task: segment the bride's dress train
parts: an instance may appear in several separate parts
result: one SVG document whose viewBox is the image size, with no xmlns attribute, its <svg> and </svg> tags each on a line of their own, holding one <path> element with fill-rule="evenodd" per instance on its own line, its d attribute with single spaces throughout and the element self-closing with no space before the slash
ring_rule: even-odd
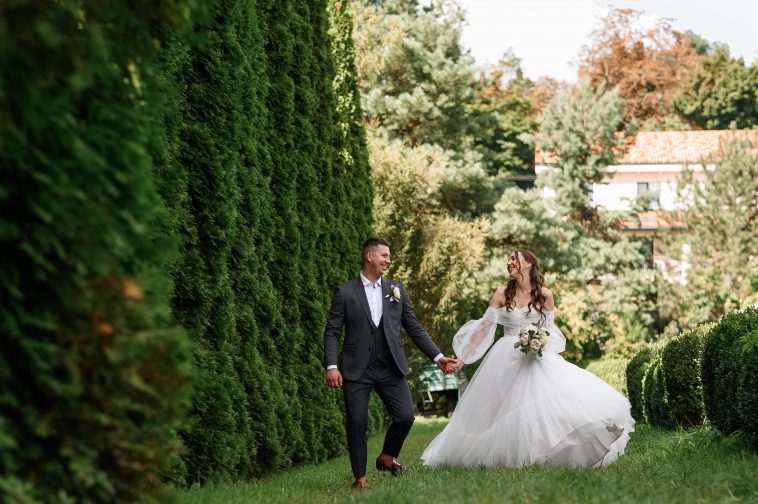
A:
<svg viewBox="0 0 758 504">
<path fill-rule="evenodd" d="M 491 349 L 467 387 L 450 422 L 421 455 L 425 465 L 520 467 L 533 464 L 600 467 L 610 463 L 623 453 L 635 423 L 630 413 L 630 403 L 622 394 L 594 375 L 566 361 L 558 354 L 565 349 L 565 337 L 555 325 L 553 312 L 546 311 L 545 328 L 551 333 L 541 359 L 532 353 L 525 355 L 513 347 L 520 329 L 541 319 L 536 309 L 516 308 L 512 310 L 489 308 L 482 319 L 470 321 L 459 330 L 454 339 L 453 346 L 456 353 L 466 364 L 478 360 L 493 343 L 497 323 L 504 326 L 504 335 Z"/>
</svg>

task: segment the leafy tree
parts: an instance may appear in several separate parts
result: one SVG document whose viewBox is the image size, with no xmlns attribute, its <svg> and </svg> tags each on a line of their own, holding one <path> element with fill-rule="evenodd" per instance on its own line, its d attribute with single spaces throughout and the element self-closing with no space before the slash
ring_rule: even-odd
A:
<svg viewBox="0 0 758 504">
<path fill-rule="evenodd" d="M 469 307 L 463 283 L 464 279 L 479 269 L 484 256 L 484 238 L 489 222 L 484 218 L 473 220 L 461 219 L 447 211 L 441 204 L 437 187 L 444 185 L 451 162 L 449 154 L 438 147 L 430 146 L 409 147 L 396 140 L 390 142 L 379 138 L 371 138 L 369 145 L 371 156 L 372 178 L 376 193 L 374 201 L 375 231 L 393 243 L 393 278 L 404 282 L 413 296 L 415 311 L 431 335 L 445 337 L 436 341 L 449 349 L 451 328 L 456 326 L 462 317 L 468 314 Z"/>
<path fill-rule="evenodd" d="M 534 81 L 533 86 L 530 90 L 529 95 L 532 110 L 535 117 L 538 117 L 552 100 L 556 97 L 559 91 L 566 87 L 566 84 L 548 76 L 543 76 Z"/>
<path fill-rule="evenodd" d="M 616 131 L 622 120 L 622 103 L 616 90 L 595 89 L 587 78 L 574 87 L 564 90 L 547 106 L 540 118 L 539 147 L 552 162 L 546 171 L 538 175 L 537 187 L 520 199 L 511 197 L 506 193 L 497 208 L 500 214 L 493 214 L 493 230 L 508 230 L 513 244 L 500 243 L 498 247 L 507 250 L 518 248 L 520 236 L 533 244 L 547 270 L 555 272 L 554 282 L 561 310 L 559 316 L 567 331 L 569 354 L 576 359 L 599 356 L 606 349 L 624 357 L 638 343 L 652 336 L 657 318 L 651 308 L 655 293 L 652 274 L 643 270 L 644 256 L 641 244 L 631 240 L 620 231 L 622 220 L 630 217 L 627 213 L 605 211 L 591 204 L 589 189 L 593 183 L 601 183 L 620 151 L 623 139 Z M 552 194 L 544 201 L 543 194 Z"/>
<path fill-rule="evenodd" d="M 536 121 L 530 94 L 534 86 L 532 82 L 524 77 L 518 58 L 508 52 L 497 66 L 481 73 L 476 82 L 476 96 L 474 102 L 468 106 L 466 121 L 475 127 L 474 148 L 483 154 L 484 161 L 490 174 L 508 173 L 523 174 L 533 166 L 534 154 L 534 146 L 522 138 L 522 134 L 531 133 L 536 129 Z"/>
<path fill-rule="evenodd" d="M 614 9 L 603 19 L 602 26 L 593 32 L 591 45 L 586 46 L 582 51 L 579 77 L 589 77 L 594 86 L 604 84 L 610 88 L 616 88 L 624 102 L 624 120 L 628 123 L 634 119 L 640 121 L 664 119 L 670 112 L 670 102 L 680 84 L 696 64 L 697 54 L 691 46 L 687 35 L 673 30 L 665 20 L 661 20 L 653 27 L 648 29 L 640 28 L 638 24 L 642 12 L 629 9 Z"/>
<path fill-rule="evenodd" d="M 436 1 L 422 8 L 417 0 L 387 0 L 376 3 L 352 2 L 351 7 L 354 20 L 354 36 L 357 67 L 365 122 L 382 126 L 391 139 L 399 138 L 410 146 L 426 143 L 432 143 L 448 148 L 458 148 L 466 127 L 465 105 L 472 102 L 474 95 L 472 67 L 473 61 L 460 44 L 460 36 L 464 15 L 462 9 L 450 0 Z"/>
<path fill-rule="evenodd" d="M 555 202 L 563 213 L 571 215 L 574 220 L 585 225 L 597 219 L 597 211 L 590 206 L 589 184 L 601 182 L 606 175 L 608 166 L 612 164 L 624 139 L 615 133 L 622 123 L 622 103 L 617 89 L 606 91 L 604 84 L 595 89 L 589 79 L 583 79 L 577 86 L 563 91 L 549 104 L 540 117 L 539 145 L 542 150 L 556 158 L 556 163 L 541 180 L 542 186 L 548 186 L 556 193 Z"/>
<path fill-rule="evenodd" d="M 705 170 L 703 181 L 698 180 L 693 170 L 684 171 L 678 185 L 681 208 L 674 217 L 687 230 L 668 239 L 669 254 L 676 260 L 687 265 L 683 282 L 679 283 L 675 277 L 660 284 L 664 290 L 660 301 L 666 317 L 678 326 L 679 330 L 689 330 L 701 323 L 716 320 L 723 315 L 740 307 L 758 291 L 758 255 L 755 250 L 758 239 L 758 226 L 755 219 L 758 214 L 758 195 L 755 190 L 755 182 L 758 178 L 758 158 L 754 145 L 738 141 L 725 146 L 717 155 L 712 169 Z"/>
<path fill-rule="evenodd" d="M 690 76 L 682 84 L 672 102 L 672 108 L 700 128 L 709 129 L 758 129 L 758 64 L 747 66 L 742 58 L 735 59 L 730 57 L 728 47 L 716 47 L 712 54 L 700 57 L 697 66 Z"/>
</svg>

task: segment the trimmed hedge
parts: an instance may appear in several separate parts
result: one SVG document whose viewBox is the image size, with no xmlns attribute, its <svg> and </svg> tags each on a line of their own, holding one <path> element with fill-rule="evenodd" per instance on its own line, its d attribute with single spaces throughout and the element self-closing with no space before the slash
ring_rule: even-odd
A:
<svg viewBox="0 0 758 504">
<path fill-rule="evenodd" d="M 593 361 L 587 366 L 586 370 L 591 372 L 622 393 L 628 396 L 626 381 L 626 371 L 629 363 L 629 359 L 614 358 L 602 359 Z"/>
<path fill-rule="evenodd" d="M 169 2 L 59 1 L 51 4 L 21 0 L 3 5 L 0 22 L 0 246 L 3 252 L 0 274 L 0 491 L 12 501 L 135 501 L 162 476 L 181 483 L 254 477 L 299 463 L 317 461 L 342 453 L 345 446 L 343 394 L 324 385 L 321 335 L 334 286 L 358 274 L 361 242 L 371 231 L 372 190 L 352 52 L 351 22 L 344 10 L 331 6 L 340 44 L 333 44 L 326 0 Z M 371 402 L 371 426 L 379 429 L 386 418 L 375 396 Z"/>
<path fill-rule="evenodd" d="M 758 449 L 758 331 L 753 331 L 743 337 L 741 352 L 742 372 L 740 376 L 737 393 L 737 403 L 739 416 L 741 423 L 741 429 L 752 438 L 754 444 Z"/>
<path fill-rule="evenodd" d="M 644 418 L 643 389 L 643 383 L 646 372 L 652 358 L 653 354 L 651 347 L 642 347 L 632 358 L 627 365 L 626 370 L 626 379 L 627 395 L 631 404 L 631 415 L 638 421 Z"/>
<path fill-rule="evenodd" d="M 737 393 L 740 383 L 748 365 L 752 365 L 753 360 L 746 361 L 742 339 L 751 340 L 754 332 L 758 331 L 758 309 L 750 308 L 746 310 L 725 315 L 707 334 L 703 348 L 701 374 L 703 386 L 705 410 L 710 421 L 719 430 L 726 434 L 734 432 L 739 429 L 755 429 L 754 425 L 747 425 L 741 416 Z M 747 405 L 751 403 L 748 391 L 743 404 Z M 747 410 L 745 419 L 755 417 Z"/>
<path fill-rule="evenodd" d="M 691 331 L 681 334 L 667 342 L 662 351 L 661 358 L 661 370 L 666 396 L 667 405 L 671 419 L 675 424 L 683 426 L 692 426 L 701 425 L 704 419 L 703 389 L 700 374 L 700 361 L 703 348 L 705 334 L 712 328 L 714 324 L 704 324 Z"/>
<path fill-rule="evenodd" d="M 0 490 L 6 502 L 97 502 L 132 501 L 159 484 L 159 474 L 181 448 L 175 431 L 182 426 L 188 405 L 192 354 L 186 333 L 176 327 L 169 309 L 170 282 L 165 263 L 176 255 L 178 242 L 171 231 L 171 217 L 160 197 L 153 173 L 153 157 L 163 155 L 161 115 L 166 112 L 163 98 L 166 86 L 160 74 L 159 52 L 171 32 L 178 36 L 190 31 L 184 2 L 60 0 L 52 3 L 22 0 L 2 3 L 0 21 L 0 205 L 0 363 Z"/>
<path fill-rule="evenodd" d="M 663 378 L 662 366 L 662 362 L 661 358 L 663 350 L 663 345 L 654 348 L 651 360 L 646 370 L 643 380 L 643 398 L 644 416 L 646 421 L 651 424 L 663 427 L 672 427 L 674 423 L 667 405 L 668 400 Z"/>
</svg>

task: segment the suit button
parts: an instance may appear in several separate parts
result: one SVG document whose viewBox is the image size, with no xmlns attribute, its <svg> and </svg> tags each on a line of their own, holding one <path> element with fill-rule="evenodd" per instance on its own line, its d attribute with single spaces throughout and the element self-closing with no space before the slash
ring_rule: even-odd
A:
<svg viewBox="0 0 758 504">
<path fill-rule="evenodd" d="M 370 347 L 369 345 L 368 350 L 371 351 L 372 349 L 371 345 Z"/>
</svg>

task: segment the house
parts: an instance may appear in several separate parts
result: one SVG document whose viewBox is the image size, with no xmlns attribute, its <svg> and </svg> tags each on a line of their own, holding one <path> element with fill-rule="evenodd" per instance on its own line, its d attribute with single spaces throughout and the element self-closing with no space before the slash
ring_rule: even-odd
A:
<svg viewBox="0 0 758 504">
<path fill-rule="evenodd" d="M 700 130 L 696 131 L 643 131 L 628 139 L 616 165 L 609 166 L 606 179 L 589 188 L 593 205 L 609 210 L 629 210 L 631 200 L 648 193 L 650 198 L 647 211 L 638 212 L 639 222 L 629 222 L 624 230 L 631 234 L 648 236 L 654 263 L 668 270 L 679 270 L 683 281 L 687 264 L 676 264 L 657 247 L 653 238 L 662 232 L 674 232 L 682 227 L 671 217 L 671 211 L 677 209 L 677 180 L 685 166 L 692 170 L 695 180 L 703 180 L 705 176 L 704 170 L 713 169 L 713 162 L 721 147 L 733 140 L 746 140 L 758 147 L 758 130 Z M 558 160 L 552 153 L 541 151 L 538 146 L 535 155 L 535 170 L 537 174 L 543 173 Z"/>
</svg>

